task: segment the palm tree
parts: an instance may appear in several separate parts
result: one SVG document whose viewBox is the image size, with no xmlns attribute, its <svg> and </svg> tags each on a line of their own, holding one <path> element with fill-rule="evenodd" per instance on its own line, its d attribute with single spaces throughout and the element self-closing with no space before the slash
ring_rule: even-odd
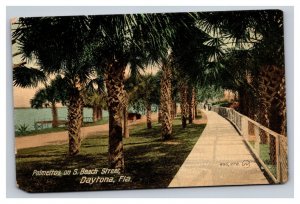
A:
<svg viewBox="0 0 300 204">
<path fill-rule="evenodd" d="M 26 59 L 36 58 L 41 69 L 34 69 L 42 76 L 48 76 L 51 74 L 62 74 L 69 85 L 68 111 L 69 125 L 69 155 L 76 155 L 79 151 L 81 140 L 80 133 L 80 129 L 82 121 L 83 99 L 83 93 L 85 85 L 88 84 L 96 66 L 99 71 L 104 73 L 107 92 L 108 95 L 107 100 L 109 115 L 109 163 L 111 168 L 124 168 L 124 162 L 122 138 L 122 127 L 121 122 L 122 114 L 122 110 L 126 101 L 124 95 L 124 77 L 125 69 L 128 64 L 139 64 L 146 59 L 154 61 L 165 55 L 173 32 L 170 20 L 167 14 L 148 14 L 144 15 L 123 15 L 66 17 L 24 18 L 19 19 L 19 28 L 14 32 L 14 36 L 20 44 L 20 49 Z M 36 79 L 42 80 L 42 77 L 33 78 L 33 80 L 29 81 L 31 85 L 36 85 Z M 91 55 L 97 55 L 97 59 Z M 25 68 L 21 70 L 25 73 Z"/>
<path fill-rule="evenodd" d="M 237 91 L 239 96 L 239 111 L 243 114 L 255 120 L 254 112 L 255 108 L 254 104 L 257 102 L 257 95 L 255 87 L 257 87 L 257 81 L 255 77 L 256 73 L 254 61 L 252 57 L 252 52 L 247 50 L 232 50 L 229 54 L 228 52 L 221 62 L 225 67 L 230 67 L 230 70 L 224 68 L 220 73 L 220 77 L 225 78 L 226 75 L 226 80 L 219 81 L 219 85 L 225 89 L 228 89 L 233 91 Z"/>
<path fill-rule="evenodd" d="M 167 140 L 171 138 L 172 136 L 172 117 L 171 113 L 172 109 L 172 94 L 171 92 L 172 88 L 171 83 L 172 77 L 171 64 L 171 60 L 172 59 L 168 58 L 163 60 L 162 65 L 162 75 L 160 85 L 160 108 L 161 112 L 162 132 L 161 131 L 163 140 Z"/>
<path fill-rule="evenodd" d="M 186 123 L 188 116 L 188 99 L 187 101 L 188 93 L 188 86 L 187 81 L 188 83 L 188 78 L 182 70 L 178 67 L 177 68 L 173 70 L 173 85 L 174 89 L 178 88 L 176 89 L 178 90 L 173 90 L 179 92 L 180 109 L 181 113 L 181 120 L 182 128 L 186 128 L 187 123 Z M 179 66 L 180 65 L 175 62 L 175 66 Z"/>
<path fill-rule="evenodd" d="M 158 105 L 159 104 L 160 92 L 159 90 L 160 86 L 160 78 L 161 74 L 159 73 L 154 74 L 156 75 L 148 74 L 141 76 L 141 85 L 138 92 L 136 96 L 138 100 L 139 99 L 142 100 L 142 104 L 143 104 L 146 110 L 146 124 L 148 129 L 152 129 L 152 117 L 151 119 L 152 111 L 152 105 L 154 104 Z"/>
<path fill-rule="evenodd" d="M 194 86 L 191 85 L 189 88 L 188 100 L 189 116 L 189 124 L 192 124 L 194 119 L 195 119 L 195 111 L 194 113 L 195 107 L 195 90 Z"/>
<path fill-rule="evenodd" d="M 40 89 L 35 93 L 34 98 L 31 99 L 30 104 L 31 102 L 31 107 L 37 109 L 50 106 L 51 107 L 52 117 L 52 126 L 53 128 L 58 127 L 58 117 L 56 104 L 57 102 L 55 98 L 51 98 L 54 96 L 52 95 L 51 94 L 51 90 L 50 90 L 46 88 L 42 88 L 44 89 Z"/>
<path fill-rule="evenodd" d="M 138 93 L 141 89 L 141 82 L 140 75 L 139 71 L 135 65 L 134 64 L 132 69 L 131 67 L 131 70 L 130 77 L 129 77 L 125 80 L 124 87 L 124 91 L 125 103 L 123 109 L 123 121 L 124 119 L 123 126 L 123 137 L 128 138 L 129 136 L 128 116 L 128 111 L 130 108 L 134 108 L 137 112 L 139 108 L 135 105 L 139 104 L 136 102 L 139 101 L 139 98 L 137 97 Z"/>
<path fill-rule="evenodd" d="M 38 90 L 30 101 L 31 105 L 32 108 L 36 108 L 37 109 L 50 106 L 51 107 L 52 117 L 52 126 L 53 128 L 58 127 L 58 116 L 56 104 L 61 101 L 62 105 L 66 103 L 66 96 L 65 85 L 63 79 L 59 76 L 58 76 L 53 80 L 51 81 L 50 85 L 47 85 L 43 88 Z"/>
<path fill-rule="evenodd" d="M 101 73 L 98 72 L 96 78 L 91 80 L 87 85 L 87 86 L 84 92 L 84 105 L 88 107 L 92 108 L 93 114 L 92 112 L 93 118 L 93 122 L 95 122 L 99 120 L 102 120 L 102 112 L 104 107 L 104 110 L 107 106 L 106 103 L 106 99 L 107 95 L 104 89 L 104 85 L 103 76 L 102 78 Z"/>
<path fill-rule="evenodd" d="M 84 94 L 84 106 L 91 108 L 92 108 L 92 112 L 93 120 L 94 123 L 102 119 L 102 109 L 105 105 L 106 101 L 105 97 L 107 96 L 103 95 L 99 95 L 99 93 L 92 91 L 94 92 L 88 92 Z"/>
<path fill-rule="evenodd" d="M 85 46 L 88 40 L 89 22 L 87 17 L 82 16 L 76 17 L 53 17 L 31 18 L 20 18 L 18 21 L 18 27 L 13 33 L 13 38 L 16 39 L 19 45 L 19 50 L 22 54 L 23 58 L 29 60 L 35 59 L 40 68 L 31 68 L 21 67 L 14 70 L 14 84 L 21 87 L 32 86 L 36 87 L 39 81 L 44 81 L 52 75 L 60 74 L 68 84 L 68 116 L 69 156 L 76 155 L 79 151 L 81 142 L 80 129 L 82 124 L 83 110 L 83 91 L 86 85 L 90 80 L 93 72 L 93 68 L 87 59 L 88 54 L 85 54 Z"/>
<path fill-rule="evenodd" d="M 146 64 L 152 61 L 158 61 L 161 57 L 166 55 L 169 44 L 169 39 L 171 39 L 173 34 L 172 26 L 168 14 L 143 14 L 139 15 L 120 15 L 98 16 L 92 16 L 91 29 L 94 34 L 95 40 L 99 46 L 95 46 L 95 53 L 97 53 L 98 61 L 105 73 L 105 80 L 108 96 L 107 100 L 109 115 L 109 163 L 111 168 L 119 168 L 124 169 L 124 161 L 122 137 L 122 111 L 126 101 L 124 95 L 125 68 L 130 64 L 139 66 L 129 66 L 130 68 L 137 67 L 142 68 Z"/>
<path fill-rule="evenodd" d="M 263 10 L 261 11 L 249 11 L 218 13 L 208 13 L 203 19 L 203 26 L 209 33 L 213 30 L 219 32 L 224 32 L 237 50 L 251 50 L 255 65 L 249 70 L 249 83 L 259 88 L 253 89 L 259 103 L 259 107 L 253 107 L 255 103 L 249 104 L 245 103 L 249 98 L 249 94 L 246 89 L 239 89 L 240 103 L 255 110 L 258 122 L 271 129 L 282 134 L 286 133 L 286 108 L 284 85 L 284 68 L 283 23 L 283 13 L 279 10 Z M 270 140 L 270 158 L 271 162 L 275 162 L 274 151 L 275 141 Z M 271 107 L 278 106 L 276 111 Z M 243 106 L 243 112 L 248 113 Z M 227 72 L 231 72 L 229 68 Z"/>
<path fill-rule="evenodd" d="M 171 92 L 172 90 L 171 84 L 172 80 L 172 72 L 174 72 L 174 69 L 181 69 L 182 73 L 186 73 L 187 77 L 183 76 L 181 80 L 192 78 L 192 74 L 188 73 L 188 70 L 191 70 L 195 68 L 194 72 L 198 76 L 199 63 L 195 63 L 198 59 L 196 60 L 198 52 L 194 52 L 196 51 L 195 47 L 202 46 L 203 39 L 203 33 L 200 32 L 199 28 L 196 27 L 196 21 L 198 18 L 198 13 L 191 13 L 186 15 L 180 14 L 176 14 L 172 17 L 178 21 L 184 22 L 182 23 L 178 23 L 174 25 L 174 35 L 173 42 L 170 48 L 171 52 L 169 56 L 163 59 L 162 64 L 161 92 L 161 99 L 160 110 L 162 110 L 162 133 L 163 139 L 167 139 L 171 138 L 172 130 L 172 116 L 170 115 L 173 110 L 171 110 L 173 105 Z M 184 94 L 185 84 L 181 82 L 181 94 L 182 126 L 185 127 L 186 119 L 186 107 L 185 100 L 186 98 Z M 191 51 L 187 56 L 187 51 Z M 195 64 L 198 64 L 196 69 Z M 190 57 L 194 56 L 194 58 Z"/>
<path fill-rule="evenodd" d="M 145 76 L 144 85 L 145 85 L 144 90 L 147 90 L 143 97 L 146 109 L 147 124 L 147 128 L 150 129 L 152 128 L 152 121 L 151 117 L 152 113 L 152 108 L 151 108 L 153 104 L 159 105 L 159 98 L 160 94 L 159 89 L 160 76 L 162 76 L 157 74 L 155 75 L 147 75 Z"/>
<path fill-rule="evenodd" d="M 182 127 L 185 128 L 187 119 L 189 119 L 189 123 L 192 123 L 195 116 L 195 87 L 200 84 L 200 85 L 204 84 L 204 72 L 210 56 L 212 52 L 212 50 L 209 46 L 204 43 L 209 40 L 210 40 L 210 36 L 199 28 L 197 23 L 199 18 L 197 15 L 197 20 L 192 19 L 188 19 L 187 22 L 188 26 L 181 26 L 177 27 L 176 34 L 175 42 L 172 48 L 173 52 L 174 65 L 176 69 L 175 75 L 178 79 L 178 83 L 180 96 L 181 118 L 182 122 Z"/>
<path fill-rule="evenodd" d="M 253 79 L 251 83 L 258 88 L 258 84 L 260 84 L 266 88 L 269 86 L 261 83 L 262 76 L 271 67 L 276 67 L 277 70 L 281 77 L 274 76 L 277 91 L 281 90 L 280 85 L 284 79 L 283 27 L 283 13 L 279 10 L 262 10 L 260 11 L 221 12 L 209 13 L 203 14 L 201 24 L 203 29 L 210 33 L 224 33 L 218 38 L 221 38 L 229 44 L 236 50 L 251 53 L 253 62 L 255 62 L 251 68 L 246 65 L 246 69 L 241 65 L 237 73 L 248 71 L 248 76 Z M 277 111 L 270 111 L 270 106 L 267 104 L 271 104 L 273 99 L 277 101 L 277 97 L 270 97 L 270 93 L 261 92 L 259 89 L 255 89 L 255 93 L 261 105 L 260 104 L 261 109 L 257 109 L 257 113 L 261 119 L 259 122 L 273 130 L 281 132 L 277 127 L 281 127 L 278 121 L 285 123 L 281 116 L 286 114 L 284 109 Z M 247 99 L 247 89 L 240 89 L 239 91 L 240 99 L 242 99 L 242 105 Z M 280 119 L 272 125 L 269 124 L 269 118 L 275 118 Z M 285 97 L 279 97 L 278 104 L 285 104 Z M 229 74 L 235 74 L 235 72 L 228 67 L 227 67 Z M 243 108 L 243 112 L 247 113 L 248 111 Z M 239 22 L 235 20 L 239 18 Z M 249 106 L 249 104 L 244 105 Z"/>
</svg>

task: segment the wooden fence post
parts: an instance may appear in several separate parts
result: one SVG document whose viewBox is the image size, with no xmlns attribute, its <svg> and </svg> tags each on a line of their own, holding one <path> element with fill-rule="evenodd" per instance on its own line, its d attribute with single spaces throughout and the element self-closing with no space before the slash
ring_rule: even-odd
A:
<svg viewBox="0 0 300 204">
<path fill-rule="evenodd" d="M 243 116 L 241 116 L 241 122 L 242 124 L 241 131 L 244 137 L 247 141 L 249 141 L 248 126 L 248 120 Z"/>
<path fill-rule="evenodd" d="M 276 159 L 276 179 L 279 181 L 277 182 L 282 182 L 281 169 L 280 154 L 279 146 L 280 144 L 280 139 L 278 135 L 275 136 L 276 143 L 275 141 L 276 147 L 275 151 Z"/>
<path fill-rule="evenodd" d="M 255 140 L 254 148 L 256 151 L 258 156 L 260 157 L 260 142 L 259 129 L 260 128 L 255 125 L 254 126 L 254 130 Z"/>
</svg>

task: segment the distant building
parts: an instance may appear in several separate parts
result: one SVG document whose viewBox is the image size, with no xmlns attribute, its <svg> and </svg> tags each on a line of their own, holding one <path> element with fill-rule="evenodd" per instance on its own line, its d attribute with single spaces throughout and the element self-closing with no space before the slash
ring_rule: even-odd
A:
<svg viewBox="0 0 300 204">
<path fill-rule="evenodd" d="M 236 101 L 238 97 L 238 96 L 237 92 L 235 92 L 231 90 L 224 90 L 224 100 L 231 101 Z"/>
</svg>

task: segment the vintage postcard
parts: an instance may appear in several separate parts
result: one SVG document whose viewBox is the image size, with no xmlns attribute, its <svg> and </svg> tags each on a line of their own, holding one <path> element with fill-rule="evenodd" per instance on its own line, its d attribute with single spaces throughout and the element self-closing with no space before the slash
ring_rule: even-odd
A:
<svg viewBox="0 0 300 204">
<path fill-rule="evenodd" d="M 281 10 L 250 10 L 243 11 L 168 13 L 142 13 L 111 15 L 16 17 L 11 19 L 15 140 L 16 180 L 17 187 L 27 192 L 57 192 L 190 187 L 273 184 L 282 184 L 288 180 L 285 80 L 283 14 Z"/>
</svg>

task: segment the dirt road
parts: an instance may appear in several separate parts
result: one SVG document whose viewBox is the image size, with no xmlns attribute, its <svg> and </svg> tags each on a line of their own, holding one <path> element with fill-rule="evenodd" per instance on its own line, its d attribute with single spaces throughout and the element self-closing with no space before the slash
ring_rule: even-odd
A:
<svg viewBox="0 0 300 204">
<path fill-rule="evenodd" d="M 58 132 L 42 134 L 31 136 L 16 137 L 15 142 L 15 146 L 16 150 L 33 147 L 36 147 L 50 145 L 63 144 L 68 142 L 68 132 L 66 131 L 61 131 L 63 132 Z M 83 127 L 81 129 L 81 135 L 83 139 L 91 135 L 93 135 L 99 133 L 108 132 L 108 124 L 104 124 L 102 125 Z M 133 122 L 129 120 L 129 126 L 146 122 L 146 118 L 144 115 L 142 118 Z M 153 112 L 152 117 L 152 121 L 157 121 L 157 114 Z"/>
</svg>

